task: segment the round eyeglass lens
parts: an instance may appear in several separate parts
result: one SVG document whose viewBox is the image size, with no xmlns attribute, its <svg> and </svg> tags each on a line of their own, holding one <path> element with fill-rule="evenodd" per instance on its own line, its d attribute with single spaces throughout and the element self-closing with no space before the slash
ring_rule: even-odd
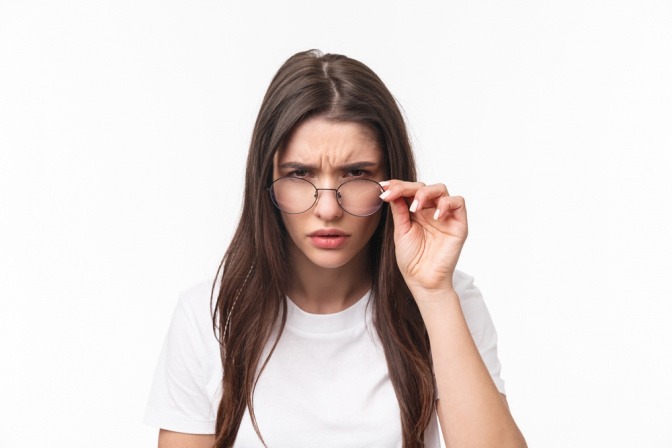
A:
<svg viewBox="0 0 672 448">
<path fill-rule="evenodd" d="M 337 195 L 339 203 L 343 209 L 350 214 L 362 217 L 374 214 L 381 206 L 383 201 L 379 196 L 383 191 L 379 184 L 372 180 L 358 179 L 343 183 L 337 190 Z"/>
<path fill-rule="evenodd" d="M 319 190 L 334 191 L 338 202 L 342 209 L 350 214 L 362 217 L 372 215 L 381 207 L 383 202 L 379 197 L 383 190 L 376 181 L 365 179 L 357 179 L 341 184 L 338 189 L 318 189 L 306 179 L 287 177 L 278 179 L 271 184 L 270 192 L 273 203 L 283 212 L 291 214 L 297 214 L 305 212 L 311 208 L 316 202 Z"/>
<path fill-rule="evenodd" d="M 292 214 L 303 213 L 312 207 L 316 200 L 317 195 L 317 191 L 313 184 L 306 180 L 298 178 L 280 178 L 273 182 L 270 191 L 273 202 L 283 212 Z"/>
</svg>

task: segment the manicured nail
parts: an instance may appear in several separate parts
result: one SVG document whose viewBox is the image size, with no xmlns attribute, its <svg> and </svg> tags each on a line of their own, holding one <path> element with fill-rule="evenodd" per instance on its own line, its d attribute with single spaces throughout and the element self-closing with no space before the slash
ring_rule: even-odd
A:
<svg viewBox="0 0 672 448">
<path fill-rule="evenodd" d="M 438 220 L 440 216 L 440 209 L 437 208 L 433 216 L 434 221 L 435 220 Z"/>
<path fill-rule="evenodd" d="M 384 200 L 388 197 L 390 196 L 391 192 L 392 191 L 388 190 L 384 192 L 379 196 L 380 198 L 380 199 Z"/>
<path fill-rule="evenodd" d="M 419 203 L 420 202 L 416 199 L 415 198 L 411 205 L 409 209 L 410 212 L 415 213 L 418 207 Z"/>
<path fill-rule="evenodd" d="M 381 186 L 385 187 L 390 185 L 390 181 L 380 181 L 382 182 L 378 182 Z"/>
</svg>

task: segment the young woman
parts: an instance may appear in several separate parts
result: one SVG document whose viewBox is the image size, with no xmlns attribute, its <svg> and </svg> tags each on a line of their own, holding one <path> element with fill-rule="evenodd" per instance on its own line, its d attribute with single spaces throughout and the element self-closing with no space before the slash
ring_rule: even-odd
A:
<svg viewBox="0 0 672 448">
<path fill-rule="evenodd" d="M 450 195 L 444 184 L 428 185 L 416 181 L 415 163 L 403 119 L 391 93 L 368 67 L 350 58 L 310 51 L 293 55 L 279 70 L 266 93 L 256 122 L 248 156 L 242 217 L 212 287 L 198 286 L 182 295 L 160 358 L 145 421 L 160 428 L 159 447 L 439 447 L 437 415 L 447 447 L 525 447 L 525 442 L 508 409 L 497 356 L 496 334 L 482 298 L 472 278 L 454 269 L 468 232 L 464 198 Z"/>
</svg>

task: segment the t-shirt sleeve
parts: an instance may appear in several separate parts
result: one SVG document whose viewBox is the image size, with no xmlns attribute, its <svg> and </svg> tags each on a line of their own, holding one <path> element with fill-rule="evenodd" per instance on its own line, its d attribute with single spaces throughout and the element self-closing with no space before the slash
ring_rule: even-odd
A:
<svg viewBox="0 0 672 448">
<path fill-rule="evenodd" d="M 480 291 L 474 284 L 474 278 L 460 271 L 455 271 L 453 282 L 455 289 L 458 294 L 465 319 L 473 339 L 484 362 L 499 392 L 505 395 L 505 384 L 501 376 L 501 364 L 498 357 L 497 344 L 497 333 L 493 322 Z"/>
<path fill-rule="evenodd" d="M 145 414 L 144 422 L 149 425 L 173 431 L 194 434 L 214 434 L 215 417 L 212 407 L 212 400 L 208 392 L 206 374 L 203 364 L 204 356 L 203 329 L 198 326 L 203 324 L 188 302 L 188 297 L 182 294 L 175 311 L 159 357 Z"/>
</svg>

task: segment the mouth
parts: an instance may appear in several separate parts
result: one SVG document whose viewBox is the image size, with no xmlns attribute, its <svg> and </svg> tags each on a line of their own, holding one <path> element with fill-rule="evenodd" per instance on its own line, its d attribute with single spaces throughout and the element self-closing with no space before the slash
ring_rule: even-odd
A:
<svg viewBox="0 0 672 448">
<path fill-rule="evenodd" d="M 340 237 L 345 237 L 349 236 L 348 234 L 340 230 L 336 229 L 323 229 L 313 232 L 308 235 L 310 237 L 328 237 L 326 238 L 333 237 L 333 238 Z"/>
<path fill-rule="evenodd" d="M 339 248 L 345 244 L 349 236 L 348 234 L 337 229 L 323 229 L 313 232 L 308 235 L 313 245 L 318 248 L 323 249 L 335 249 Z"/>
</svg>

